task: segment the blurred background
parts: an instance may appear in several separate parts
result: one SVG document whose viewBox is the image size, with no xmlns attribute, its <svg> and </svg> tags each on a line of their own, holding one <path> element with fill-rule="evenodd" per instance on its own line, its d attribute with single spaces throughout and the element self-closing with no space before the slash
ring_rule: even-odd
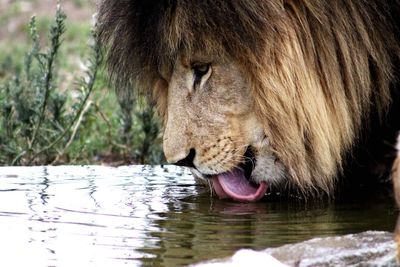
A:
<svg viewBox="0 0 400 267">
<path fill-rule="evenodd" d="M 85 164 L 107 164 L 111 165 L 132 164 L 159 164 L 163 162 L 160 135 L 160 125 L 151 107 L 143 97 L 135 95 L 132 90 L 123 95 L 117 94 L 107 78 L 107 72 L 102 60 L 104 52 L 96 41 L 94 27 L 94 15 L 96 11 L 96 2 L 84 0 L 65 0 L 58 2 L 54 0 L 0 0 L 0 165 Z"/>
</svg>

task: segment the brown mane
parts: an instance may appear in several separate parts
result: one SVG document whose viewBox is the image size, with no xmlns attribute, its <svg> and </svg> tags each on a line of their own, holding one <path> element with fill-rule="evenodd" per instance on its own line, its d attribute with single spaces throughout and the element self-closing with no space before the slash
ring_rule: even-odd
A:
<svg viewBox="0 0 400 267">
<path fill-rule="evenodd" d="M 400 14 L 400 4 L 398 0 L 389 1 L 373 0 L 369 1 L 247 0 L 232 1 L 178 0 L 103 0 L 99 9 L 99 31 L 101 40 L 108 46 L 108 65 L 115 82 L 121 87 L 127 88 L 133 86 L 158 98 L 160 94 L 154 90 L 162 72 L 171 72 L 177 57 L 181 54 L 191 55 L 200 51 L 220 59 L 228 59 L 239 65 L 250 86 L 258 115 L 276 155 L 285 165 L 291 177 L 292 184 L 304 189 L 317 187 L 329 193 L 334 185 L 334 177 L 342 168 L 343 158 L 357 140 L 362 125 L 372 112 L 384 114 L 391 100 L 390 85 L 395 77 L 395 62 L 399 57 L 398 31 L 394 18 Z"/>
</svg>

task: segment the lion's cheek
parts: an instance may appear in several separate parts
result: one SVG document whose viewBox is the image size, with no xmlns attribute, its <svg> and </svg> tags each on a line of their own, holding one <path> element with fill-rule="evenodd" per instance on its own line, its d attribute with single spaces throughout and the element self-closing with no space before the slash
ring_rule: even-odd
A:
<svg viewBox="0 0 400 267">
<path fill-rule="evenodd" d="M 285 168 L 281 162 L 277 160 L 272 154 L 263 154 L 265 155 L 260 155 L 256 157 L 256 162 L 255 167 L 252 173 L 252 177 L 251 177 L 254 182 L 259 183 L 263 181 L 267 182 L 268 185 L 276 185 L 282 183 L 286 176 Z"/>
</svg>

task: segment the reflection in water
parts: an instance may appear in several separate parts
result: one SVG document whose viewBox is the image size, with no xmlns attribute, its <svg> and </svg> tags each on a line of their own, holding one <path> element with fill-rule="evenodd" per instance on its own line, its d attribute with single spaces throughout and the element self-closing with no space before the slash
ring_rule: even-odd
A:
<svg viewBox="0 0 400 267">
<path fill-rule="evenodd" d="M 177 266 L 230 255 L 239 248 L 261 249 L 301 241 L 315 237 L 361 232 L 367 230 L 381 230 L 392 231 L 396 214 L 391 199 L 383 194 L 367 195 L 356 199 L 333 203 L 319 202 L 315 203 L 270 199 L 257 203 L 236 203 L 211 198 L 207 189 L 196 185 L 188 172 L 176 167 L 157 167 L 139 166 L 112 168 L 99 166 L 93 167 L 60 167 L 0 168 L 0 266 L 117 266 L 127 264 L 131 266 Z"/>
</svg>

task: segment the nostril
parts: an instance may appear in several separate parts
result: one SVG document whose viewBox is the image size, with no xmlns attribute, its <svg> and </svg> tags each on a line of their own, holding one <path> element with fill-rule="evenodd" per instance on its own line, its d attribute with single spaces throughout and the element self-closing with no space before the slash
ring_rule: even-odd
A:
<svg viewBox="0 0 400 267">
<path fill-rule="evenodd" d="M 189 153 L 186 158 L 183 159 L 176 162 L 175 165 L 180 166 L 186 167 L 190 167 L 194 168 L 195 167 L 193 161 L 195 157 L 195 149 L 191 148 L 193 149 L 190 149 Z"/>
</svg>

